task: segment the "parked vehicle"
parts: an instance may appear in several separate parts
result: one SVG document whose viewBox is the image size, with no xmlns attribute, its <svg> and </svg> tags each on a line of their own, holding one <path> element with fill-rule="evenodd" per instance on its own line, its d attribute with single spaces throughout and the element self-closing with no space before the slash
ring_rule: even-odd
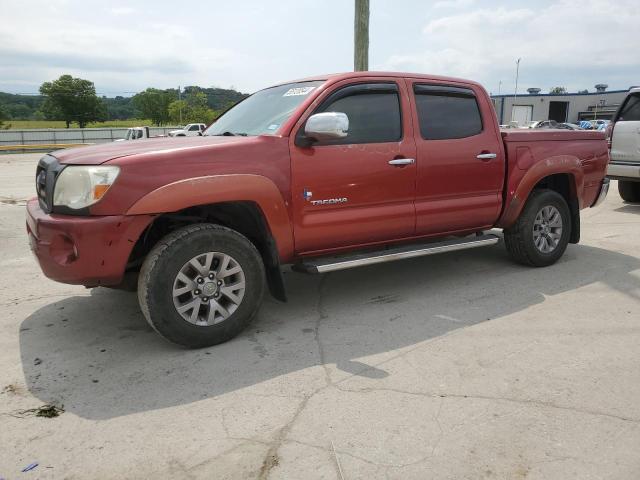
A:
<svg viewBox="0 0 640 480">
<path fill-rule="evenodd" d="M 605 131 L 607 127 L 610 122 L 609 120 L 597 119 L 595 120 L 591 120 L 589 121 L 591 124 L 594 130 L 598 130 Z"/>
<path fill-rule="evenodd" d="M 531 121 L 526 123 L 522 128 L 528 129 L 553 128 L 558 128 L 558 123 L 554 120 L 545 120 L 543 121 Z"/>
<path fill-rule="evenodd" d="M 530 129 L 534 128 L 538 127 L 536 126 L 542 122 L 540 121 L 528 121 L 521 127 L 520 128 L 526 129 Z"/>
<path fill-rule="evenodd" d="M 478 83 L 445 77 L 393 73 L 353 72 L 301 80 L 261 90 L 223 114 L 203 135 L 177 143 L 171 139 L 92 146 L 55 152 L 40 159 L 36 174 L 38 196 L 27 203 L 27 227 L 30 243 L 46 276 L 55 280 L 92 287 L 102 285 L 123 288 L 135 281 L 142 312 L 150 324 L 167 340 L 190 347 L 203 347 L 223 342 L 238 334 L 256 314 L 266 286 L 277 300 L 287 300 L 280 266 L 288 264 L 298 271 L 313 274 L 495 244 L 500 238 L 488 230 L 502 228 L 507 252 L 516 261 L 536 268 L 551 265 L 563 255 L 568 244 L 580 241 L 580 209 L 598 205 L 608 193 L 608 180 L 604 179 L 609 154 L 603 133 L 548 130 L 499 130 L 496 114 L 487 92 Z"/>
<path fill-rule="evenodd" d="M 115 140 L 115 142 L 136 140 L 150 138 L 149 127 L 145 126 L 143 127 L 136 127 L 128 128 L 124 138 Z"/>
<path fill-rule="evenodd" d="M 611 161 L 608 168 L 607 174 L 609 178 L 617 179 L 620 196 L 627 202 L 640 202 L 640 88 L 633 88 L 629 93 L 616 113 L 607 130 L 607 136 L 610 140 L 611 152 Z"/>
<path fill-rule="evenodd" d="M 186 125 L 183 129 L 173 130 L 167 133 L 171 137 L 194 136 L 201 136 L 205 129 L 206 129 L 206 125 L 201 123 L 191 124 Z"/>
<path fill-rule="evenodd" d="M 536 124 L 533 128 L 537 128 L 539 129 L 543 128 L 552 129 L 558 128 L 558 124 L 559 123 L 554 120 L 544 120 L 546 121 L 541 121 Z"/>
<path fill-rule="evenodd" d="M 561 123 L 560 123 L 554 128 L 569 130 L 579 130 L 581 129 L 579 125 L 574 124 L 565 122 Z"/>
</svg>

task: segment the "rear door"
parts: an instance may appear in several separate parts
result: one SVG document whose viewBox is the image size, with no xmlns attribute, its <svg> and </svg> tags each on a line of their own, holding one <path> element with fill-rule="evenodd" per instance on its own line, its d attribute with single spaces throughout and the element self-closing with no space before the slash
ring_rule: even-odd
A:
<svg viewBox="0 0 640 480">
<path fill-rule="evenodd" d="M 409 83 L 414 101 L 414 118 L 418 166 L 416 188 L 416 235 L 425 235 L 487 228 L 493 225 L 500 213 L 505 170 L 504 152 L 495 114 L 485 91 L 476 86 L 432 83 L 412 79 Z"/>
<path fill-rule="evenodd" d="M 636 163 L 640 162 L 640 92 L 628 96 L 618 114 L 617 119 L 614 125 L 611 146 L 611 159 L 617 162 L 627 162 Z"/>
<path fill-rule="evenodd" d="M 410 119 L 410 108 L 405 82 L 373 77 L 359 80 L 359 84 L 348 81 L 341 82 L 323 94 L 317 107 L 306 113 L 294 129 L 290 140 L 295 249 L 298 254 L 373 243 L 407 237 L 414 233 L 415 223 L 414 198 L 416 174 L 415 145 Z M 347 114 L 349 121 L 348 136 L 344 139 L 314 144 L 308 148 L 297 140 L 304 130 L 304 122 L 309 115 L 320 112 L 341 112 Z"/>
</svg>

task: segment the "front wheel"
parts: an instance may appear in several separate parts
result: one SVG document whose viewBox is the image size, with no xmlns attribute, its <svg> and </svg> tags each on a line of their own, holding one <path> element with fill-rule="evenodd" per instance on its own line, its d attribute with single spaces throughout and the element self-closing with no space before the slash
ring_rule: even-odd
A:
<svg viewBox="0 0 640 480">
<path fill-rule="evenodd" d="M 515 224 L 509 228 L 504 230 L 505 245 L 510 256 L 516 261 L 525 265 L 541 267 L 553 264 L 562 256 L 568 245 L 571 232 L 571 217 L 568 205 L 563 197 L 554 190 L 533 190 L 524 208 Z"/>
<path fill-rule="evenodd" d="M 261 257 L 253 244 L 244 236 L 230 229 L 215 224 L 195 224 L 176 230 L 162 239 L 147 256 L 140 272 L 138 288 L 138 296 L 142 312 L 150 325 L 167 340 L 191 348 L 207 347 L 224 342 L 234 337 L 248 325 L 257 311 L 262 300 L 265 284 L 265 273 Z"/>
<path fill-rule="evenodd" d="M 618 190 L 621 197 L 624 201 L 631 203 L 636 203 L 640 202 L 640 182 L 626 181 L 618 180 Z"/>
</svg>

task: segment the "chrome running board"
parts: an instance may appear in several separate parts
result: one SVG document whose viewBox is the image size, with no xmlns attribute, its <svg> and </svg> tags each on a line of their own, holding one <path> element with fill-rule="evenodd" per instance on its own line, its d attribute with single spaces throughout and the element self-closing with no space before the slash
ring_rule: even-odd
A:
<svg viewBox="0 0 640 480">
<path fill-rule="evenodd" d="M 493 245 L 499 242 L 499 237 L 492 234 L 484 234 L 473 237 L 457 238 L 440 242 L 427 243 L 406 245 L 368 252 L 341 256 L 311 258 L 292 266 L 293 270 L 305 273 L 323 273 L 398 260 L 455 251 Z"/>
</svg>

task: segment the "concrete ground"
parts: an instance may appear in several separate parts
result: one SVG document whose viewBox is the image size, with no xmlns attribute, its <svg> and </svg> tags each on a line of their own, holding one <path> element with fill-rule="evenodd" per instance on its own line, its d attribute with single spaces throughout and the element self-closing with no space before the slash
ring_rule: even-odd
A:
<svg viewBox="0 0 640 480">
<path fill-rule="evenodd" d="M 213 348 L 190 352 L 166 343 L 146 325 L 134 294 L 58 284 L 44 278 L 29 250 L 24 227 L 24 199 L 32 195 L 35 163 L 39 155 L 0 156 L 0 290 L 0 478 L 120 478 L 425 479 L 640 479 L 640 206 L 624 205 L 615 186 L 603 206 L 583 211 L 582 243 L 570 246 L 560 263 L 545 269 L 524 268 L 509 261 L 502 245 L 316 276 L 285 273 L 291 302 L 283 305 L 268 298 L 253 325 L 237 339 Z M 64 406 L 64 413 L 52 419 L 25 415 L 19 412 L 51 403 Z M 40 464 L 27 475 L 18 472 L 33 462 Z"/>
</svg>

